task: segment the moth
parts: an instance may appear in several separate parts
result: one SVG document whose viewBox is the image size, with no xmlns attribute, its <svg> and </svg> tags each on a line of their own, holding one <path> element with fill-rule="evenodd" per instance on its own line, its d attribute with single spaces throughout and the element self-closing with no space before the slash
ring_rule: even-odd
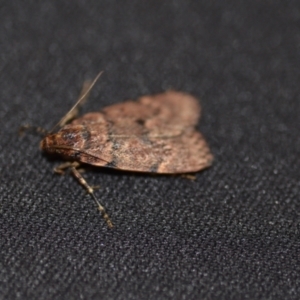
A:
<svg viewBox="0 0 300 300">
<path fill-rule="evenodd" d="M 104 208 L 95 197 L 94 190 L 84 179 L 78 170 L 86 164 L 98 167 L 104 167 L 127 171 L 166 174 L 177 174 L 197 172 L 211 165 L 213 157 L 209 148 L 201 133 L 196 128 L 200 115 L 200 106 L 198 100 L 189 94 L 176 91 L 168 91 L 160 94 L 143 96 L 136 101 L 128 101 L 106 107 L 98 112 L 90 112 L 76 119 L 76 111 L 79 105 L 83 103 L 92 87 L 101 74 L 101 72 L 94 81 L 86 84 L 81 96 L 74 107 L 57 125 L 61 128 L 55 132 L 47 133 L 40 143 L 40 147 L 44 152 L 61 155 L 67 162 L 54 169 L 58 173 L 63 173 L 65 169 L 70 169 L 73 174 L 93 197 L 109 227 L 114 226 Z"/>
</svg>

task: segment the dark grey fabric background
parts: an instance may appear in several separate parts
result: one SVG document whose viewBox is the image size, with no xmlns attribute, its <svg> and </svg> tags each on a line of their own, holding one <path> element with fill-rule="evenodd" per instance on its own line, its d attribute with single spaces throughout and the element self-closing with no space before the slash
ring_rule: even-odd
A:
<svg viewBox="0 0 300 300">
<path fill-rule="evenodd" d="M 300 202 L 300 143 L 299 126 L 300 104 L 300 6 L 299 1 L 154 1 L 64 1 L 4 1 L 0 5 L 0 56 L 0 150 L 1 172 L 0 201 L 0 299 L 299 299 L 300 291 Z M 91 199 L 71 176 L 56 176 L 51 170 L 59 163 L 42 155 L 39 149 L 40 136 L 27 134 L 20 138 L 17 133 L 20 125 L 26 123 L 51 128 L 74 103 L 84 80 L 95 76 L 101 70 L 106 70 L 84 108 L 84 112 L 97 110 L 107 105 L 172 88 L 192 93 L 200 99 L 204 114 L 199 125 L 216 158 L 211 168 L 198 174 L 195 182 L 179 177 L 141 175 L 93 169 L 84 175 L 91 185 L 102 185 L 96 195 L 106 207 L 115 224 L 113 231 L 108 229 Z"/>
</svg>

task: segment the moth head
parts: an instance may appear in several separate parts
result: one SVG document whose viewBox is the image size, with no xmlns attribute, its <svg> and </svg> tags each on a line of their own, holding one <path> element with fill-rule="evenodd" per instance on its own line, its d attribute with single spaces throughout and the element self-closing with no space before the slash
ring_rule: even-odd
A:
<svg viewBox="0 0 300 300">
<path fill-rule="evenodd" d="M 80 125 L 66 125 L 61 129 L 57 132 L 46 135 L 40 143 L 40 148 L 44 151 L 48 153 L 57 154 L 69 158 L 76 158 L 76 153 L 83 149 L 87 140 L 89 139 L 89 135 L 84 126 Z"/>
</svg>

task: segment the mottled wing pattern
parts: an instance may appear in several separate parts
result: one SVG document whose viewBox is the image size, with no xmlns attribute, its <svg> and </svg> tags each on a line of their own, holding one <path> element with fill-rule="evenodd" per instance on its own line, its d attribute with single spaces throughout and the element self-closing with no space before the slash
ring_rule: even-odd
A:
<svg viewBox="0 0 300 300">
<path fill-rule="evenodd" d="M 104 108 L 100 113 L 90 113 L 72 122 L 71 126 L 77 125 L 82 126 L 81 131 L 85 133 L 85 140 L 84 145 L 80 146 L 80 156 L 79 161 L 98 166 L 103 166 L 132 171 L 163 173 L 176 173 L 195 172 L 207 167 L 211 164 L 213 157 L 203 137 L 194 127 L 197 123 L 200 115 L 200 108 L 197 100 L 190 95 L 178 92 L 171 91 L 153 96 L 145 96 L 136 101 L 129 101 Z"/>
</svg>

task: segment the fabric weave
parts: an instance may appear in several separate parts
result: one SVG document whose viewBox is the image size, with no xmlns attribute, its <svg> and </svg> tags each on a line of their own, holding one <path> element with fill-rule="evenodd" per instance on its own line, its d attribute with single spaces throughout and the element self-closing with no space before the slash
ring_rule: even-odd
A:
<svg viewBox="0 0 300 300">
<path fill-rule="evenodd" d="M 188 1 L 184 0 L 164 1 L 114 1 L 7 1 L 1 5 L 0 52 L 1 79 L 0 124 L 0 160 L 1 164 L 0 205 L 0 299 L 299 299 L 300 287 L 299 229 L 300 151 L 299 118 L 300 112 L 299 1 Z M 115 224 L 113 231 L 106 227 L 92 200 L 71 176 L 57 176 L 51 170 L 61 162 L 41 154 L 38 146 L 41 137 L 30 134 L 18 136 L 19 126 L 26 123 L 51 129 L 74 103 L 84 80 L 92 78 L 101 70 L 105 71 L 82 111 L 93 111 L 114 103 L 172 89 L 191 93 L 200 99 L 203 110 L 199 128 L 208 142 L 215 157 L 212 167 L 198 174 L 194 182 L 179 176 L 154 176 L 101 169 L 88 169 L 84 176 L 91 185 L 101 185 L 96 195 L 108 211 Z"/>
</svg>

